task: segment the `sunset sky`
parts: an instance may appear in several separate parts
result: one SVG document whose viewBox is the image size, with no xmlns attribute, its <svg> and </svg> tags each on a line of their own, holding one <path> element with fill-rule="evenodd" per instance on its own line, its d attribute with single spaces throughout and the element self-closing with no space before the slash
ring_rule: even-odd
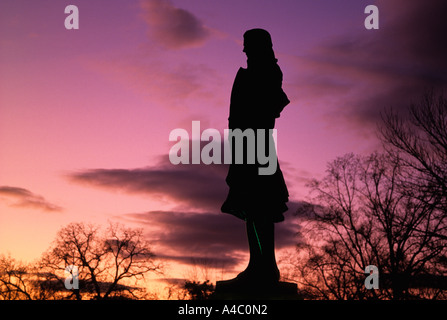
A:
<svg viewBox="0 0 447 320">
<path fill-rule="evenodd" d="M 277 249 L 290 250 L 299 239 L 293 213 L 296 203 L 306 200 L 309 191 L 305 186 L 309 179 L 323 177 L 327 162 L 349 152 L 366 154 L 380 148 L 376 132 L 381 109 L 392 106 L 403 111 L 428 88 L 445 86 L 447 81 L 446 1 L 366 0 L 321 1 L 303 0 L 84 0 L 54 1 L 2 0 L 0 5 L 0 253 L 28 261 L 39 258 L 48 247 L 60 228 L 74 221 L 105 224 L 110 221 L 143 228 L 157 255 L 173 265 L 170 276 L 181 277 L 180 262 L 187 268 L 192 258 L 214 259 L 234 273 L 247 262 L 244 224 L 219 210 L 228 190 L 224 180 L 228 168 L 223 165 L 171 165 L 167 156 L 173 143 L 168 138 L 172 129 L 183 128 L 191 133 L 191 121 L 200 121 L 201 129 L 214 128 L 222 132 L 227 126 L 231 87 L 238 68 L 246 66 L 246 58 L 242 50 L 242 35 L 249 28 L 265 28 L 272 35 L 274 50 L 284 75 L 283 88 L 291 101 L 276 122 L 279 158 L 290 193 L 290 208 L 285 221 L 277 226 Z M 369 3 L 379 7 L 380 30 L 366 30 L 364 9 Z M 79 7 L 79 30 L 64 29 L 65 7 L 71 3 Z"/>
</svg>

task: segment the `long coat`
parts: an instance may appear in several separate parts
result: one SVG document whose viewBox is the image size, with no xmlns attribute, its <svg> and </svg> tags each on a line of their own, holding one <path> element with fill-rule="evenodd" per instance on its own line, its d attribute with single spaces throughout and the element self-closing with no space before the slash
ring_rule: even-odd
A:
<svg viewBox="0 0 447 320">
<path fill-rule="evenodd" d="M 255 133 L 259 129 L 265 129 L 265 146 L 264 150 L 269 156 L 269 160 L 277 159 L 276 154 L 274 158 L 268 153 L 270 143 L 274 143 L 273 138 L 269 129 L 273 129 L 275 125 L 275 119 L 279 117 L 282 110 L 290 102 L 282 88 L 282 80 L 283 76 L 279 66 L 275 63 L 271 67 L 258 70 L 240 68 L 235 78 L 231 94 L 229 122 L 229 129 L 253 129 Z M 268 164 L 262 165 L 256 160 L 254 164 L 246 163 L 247 157 L 246 151 L 244 155 L 244 164 L 235 164 L 235 147 L 233 143 L 233 158 L 226 178 L 226 182 L 230 189 L 227 198 L 221 208 L 222 212 L 228 213 L 245 220 L 265 219 L 275 222 L 284 221 L 283 213 L 288 209 L 286 204 L 289 194 L 278 161 L 275 173 L 271 175 L 260 175 L 258 169 L 270 165 Z M 254 150 L 258 151 L 256 140 Z"/>
</svg>

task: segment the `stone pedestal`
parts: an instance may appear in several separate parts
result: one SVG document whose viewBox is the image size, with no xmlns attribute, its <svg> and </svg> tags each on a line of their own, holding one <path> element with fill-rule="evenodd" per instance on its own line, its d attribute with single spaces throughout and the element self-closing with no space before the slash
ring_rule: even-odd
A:
<svg viewBox="0 0 447 320">
<path fill-rule="evenodd" d="M 295 283 L 286 282 L 266 283 L 262 283 L 251 284 L 243 283 L 234 279 L 231 280 L 217 281 L 215 291 L 211 297 L 211 299 L 234 300 L 300 300 L 302 299 L 298 293 L 297 286 Z"/>
</svg>

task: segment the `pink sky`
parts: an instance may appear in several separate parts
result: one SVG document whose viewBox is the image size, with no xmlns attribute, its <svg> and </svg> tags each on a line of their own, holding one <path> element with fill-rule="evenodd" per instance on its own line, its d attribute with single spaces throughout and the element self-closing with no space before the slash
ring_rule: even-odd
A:
<svg viewBox="0 0 447 320">
<path fill-rule="evenodd" d="M 191 120 L 200 120 L 202 129 L 215 128 L 222 132 L 226 128 L 231 87 L 237 70 L 246 64 L 242 48 L 242 35 L 245 30 L 257 27 L 264 28 L 271 33 L 277 58 L 284 74 L 283 87 L 291 101 L 277 121 L 279 158 L 291 195 L 291 209 L 279 229 L 278 249 L 288 249 L 298 240 L 293 235 L 298 231 L 293 223 L 293 204 L 306 199 L 308 191 L 304 185 L 310 178 L 322 178 L 327 162 L 348 152 L 368 153 L 379 147 L 375 132 L 380 110 L 391 105 L 403 109 L 429 86 L 446 86 L 445 19 L 445 3 L 438 0 L 423 5 L 402 0 L 391 1 L 283 1 L 263 0 L 235 1 L 173 0 L 41 1 L 10 0 L 0 2 L 0 253 L 9 253 L 19 259 L 30 260 L 38 258 L 54 238 L 58 229 L 73 221 L 83 221 L 104 224 L 108 221 L 120 221 L 132 227 L 143 227 L 154 244 L 154 251 L 168 260 L 187 263 L 191 257 L 211 257 L 218 251 L 224 263 L 232 267 L 245 261 L 244 227 L 240 221 L 220 213 L 220 205 L 226 195 L 225 166 L 172 166 L 166 158 L 172 143 L 168 139 L 170 131 L 178 127 L 191 131 Z M 364 7 L 375 3 L 380 11 L 380 30 L 364 29 Z M 69 4 L 77 5 L 80 13 L 80 30 L 66 30 L 64 7 Z"/>
</svg>

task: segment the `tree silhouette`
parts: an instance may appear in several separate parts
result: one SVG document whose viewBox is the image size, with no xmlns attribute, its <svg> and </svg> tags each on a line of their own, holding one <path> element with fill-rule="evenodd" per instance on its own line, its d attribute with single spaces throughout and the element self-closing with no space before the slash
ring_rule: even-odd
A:
<svg viewBox="0 0 447 320">
<path fill-rule="evenodd" d="M 436 95 L 433 91 L 425 95 L 418 104 L 411 105 L 409 116 L 395 112 L 391 109 L 383 114 L 383 123 L 380 127 L 380 132 L 385 148 L 390 156 L 395 160 L 399 159 L 405 169 L 405 177 L 402 181 L 403 187 L 408 195 L 417 199 L 427 206 L 436 208 L 435 213 L 439 222 L 439 229 L 434 231 L 434 235 L 445 240 L 447 239 L 447 226 L 445 222 L 447 213 L 447 100 L 442 94 Z M 426 230 L 418 230 L 423 234 Z"/>
<path fill-rule="evenodd" d="M 211 281 L 207 280 L 202 282 L 195 281 L 191 281 L 187 280 L 186 282 L 185 280 L 184 288 L 187 292 L 188 293 L 191 300 L 203 300 L 209 298 L 214 291 L 214 286 L 209 282 Z"/>
<path fill-rule="evenodd" d="M 33 296 L 32 284 L 28 281 L 27 276 L 29 273 L 29 267 L 25 264 L 21 262 L 17 261 L 10 256 L 1 255 L 0 258 L 0 298 L 4 300 L 31 300 Z"/>
<path fill-rule="evenodd" d="M 313 192 L 312 203 L 302 207 L 298 213 L 307 216 L 307 228 L 310 242 L 300 250 L 299 269 L 299 280 L 305 291 L 314 298 L 335 299 L 363 299 L 368 298 L 401 299 L 428 297 L 446 297 L 446 271 L 441 262 L 446 260 L 447 242 L 436 234 L 444 227 L 445 221 L 439 219 L 438 208 L 434 206 L 429 206 L 403 188 L 408 172 L 404 162 L 397 158 L 376 153 L 365 158 L 351 154 L 338 158 L 328 165 L 327 174 L 322 180 L 314 180 L 310 185 Z M 379 269 L 381 283 L 380 290 L 367 290 L 364 285 L 365 276 L 364 271 L 367 265 L 376 265 Z M 438 280 L 438 285 L 433 285 L 433 280 Z"/>
<path fill-rule="evenodd" d="M 79 290 L 62 290 L 67 298 L 86 299 L 139 298 L 139 293 L 142 289 L 128 284 L 130 280 L 137 281 L 144 278 L 147 273 L 160 271 L 160 265 L 155 263 L 154 256 L 148 244 L 143 238 L 141 230 L 135 230 L 116 224 L 111 224 L 103 233 L 98 226 L 81 223 L 71 223 L 59 231 L 56 239 L 48 251 L 44 253 L 39 265 L 40 274 L 45 278 L 42 282 L 47 283 L 55 282 L 63 285 L 67 277 L 66 270 L 67 266 L 76 266 L 78 270 Z"/>
<path fill-rule="evenodd" d="M 82 223 L 71 223 L 59 231 L 56 238 L 51 246 L 36 263 L 27 264 L 20 262 L 9 256 L 0 255 L 0 299 L 7 300 L 102 299 L 139 299 L 147 297 L 145 289 L 137 285 L 138 281 L 142 279 L 150 272 L 161 272 L 162 266 L 156 262 L 148 242 L 143 239 L 142 230 L 127 228 L 119 224 L 111 224 L 104 230 L 95 225 Z M 77 277 L 79 288 L 66 289 L 67 278 L 73 275 L 74 266 L 78 272 Z"/>
</svg>

